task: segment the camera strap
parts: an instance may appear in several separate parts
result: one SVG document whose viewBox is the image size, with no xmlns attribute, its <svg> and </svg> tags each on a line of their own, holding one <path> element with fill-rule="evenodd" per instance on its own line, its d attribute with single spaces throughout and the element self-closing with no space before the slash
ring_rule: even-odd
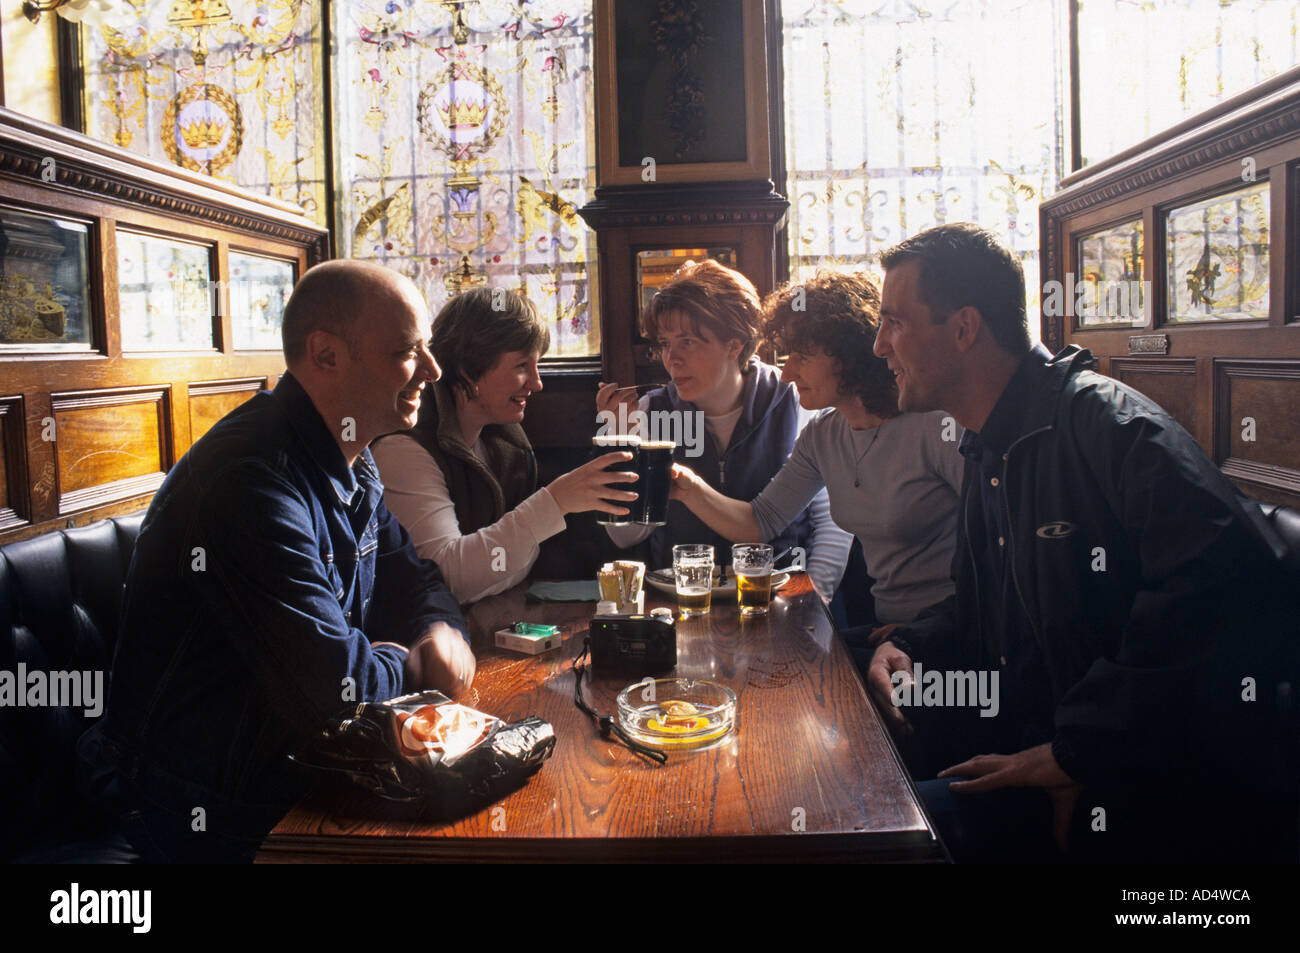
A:
<svg viewBox="0 0 1300 953">
<path fill-rule="evenodd" d="M 582 692 L 582 680 L 588 669 L 590 637 L 585 635 L 582 650 L 573 662 L 574 682 L 574 702 L 577 707 L 588 715 L 596 722 L 602 737 L 609 738 L 612 733 L 628 747 L 635 752 L 660 764 L 666 763 L 667 757 L 666 753 L 642 744 L 629 737 L 614 717 L 600 714 L 584 700 Z"/>
</svg>

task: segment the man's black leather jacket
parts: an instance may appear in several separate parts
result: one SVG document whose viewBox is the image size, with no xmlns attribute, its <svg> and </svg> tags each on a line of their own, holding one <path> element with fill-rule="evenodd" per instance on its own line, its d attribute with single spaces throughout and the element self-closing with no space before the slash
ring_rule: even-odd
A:
<svg viewBox="0 0 1300 953">
<path fill-rule="evenodd" d="M 1053 753 L 1064 772 L 1083 784 L 1132 784 L 1195 780 L 1277 790 L 1296 787 L 1296 693 L 1300 632 L 1296 581 L 1282 570 L 1283 543 L 1180 425 L 1150 400 L 1123 384 L 1094 372 L 1091 352 L 1070 346 L 1048 363 L 1032 365 L 1034 402 L 1004 460 L 1002 477 L 1012 528 L 1014 588 L 1042 652 L 1056 705 Z M 1000 635 L 988 631 L 980 601 L 998 597 L 979 581 L 970 537 L 982 524 L 977 465 L 968 461 L 954 570 L 957 593 L 893 635 L 892 640 L 928 669 L 966 670 L 997 667 Z"/>
</svg>

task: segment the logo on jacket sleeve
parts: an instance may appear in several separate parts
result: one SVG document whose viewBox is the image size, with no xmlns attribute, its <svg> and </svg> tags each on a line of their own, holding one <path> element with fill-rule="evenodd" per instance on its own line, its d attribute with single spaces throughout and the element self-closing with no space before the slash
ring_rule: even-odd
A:
<svg viewBox="0 0 1300 953">
<path fill-rule="evenodd" d="M 1039 527 L 1036 531 L 1037 536 L 1044 539 L 1058 539 L 1070 536 L 1075 532 L 1075 525 L 1067 521 L 1055 521 L 1046 523 Z"/>
</svg>

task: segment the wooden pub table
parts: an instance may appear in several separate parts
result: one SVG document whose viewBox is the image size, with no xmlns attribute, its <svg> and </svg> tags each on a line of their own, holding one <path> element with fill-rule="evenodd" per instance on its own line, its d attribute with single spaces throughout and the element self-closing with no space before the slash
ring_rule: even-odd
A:
<svg viewBox="0 0 1300 953">
<path fill-rule="evenodd" d="M 257 862 L 615 861 L 940 861 L 944 857 L 900 758 L 820 600 L 803 573 L 784 586 L 765 617 L 741 620 L 734 601 L 716 604 L 706 617 L 678 621 L 678 675 L 711 679 L 728 685 L 738 696 L 737 730 L 711 749 L 669 752 L 667 764 L 657 765 L 613 739 L 602 739 L 594 722 L 573 704 L 573 667 L 594 603 L 526 603 L 523 585 L 474 605 L 467 613 L 479 662 L 474 684 L 465 703 L 510 721 L 536 714 L 553 724 L 557 740 L 553 755 L 522 788 L 480 812 L 449 823 L 430 821 L 330 778 L 308 795 L 267 835 Z M 494 647 L 491 633 L 521 620 L 562 625 L 563 647 L 538 656 L 524 656 Z M 584 679 L 585 698 L 601 713 L 614 714 L 616 694 L 634 679 Z M 673 602 L 649 590 L 646 609 Z"/>
</svg>

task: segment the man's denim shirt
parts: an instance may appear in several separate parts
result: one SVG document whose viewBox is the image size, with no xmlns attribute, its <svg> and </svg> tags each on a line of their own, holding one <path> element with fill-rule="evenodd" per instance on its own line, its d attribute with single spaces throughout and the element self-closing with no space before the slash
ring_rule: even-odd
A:
<svg viewBox="0 0 1300 953">
<path fill-rule="evenodd" d="M 222 420 L 177 463 L 157 494 L 143 524 L 130 566 L 103 734 L 129 807 L 147 798 L 152 808 L 188 817 L 197 805 L 231 833 L 256 834 L 304 793 L 309 779 L 287 756 L 350 702 L 385 699 L 403 694 L 404 649 L 370 644 L 375 640 L 411 645 L 433 622 L 444 621 L 468 636 L 463 616 L 435 563 L 418 558 L 405 531 L 382 503 L 383 488 L 367 449 L 351 469 L 302 385 L 286 372 L 273 393 L 261 392 Z"/>
</svg>

